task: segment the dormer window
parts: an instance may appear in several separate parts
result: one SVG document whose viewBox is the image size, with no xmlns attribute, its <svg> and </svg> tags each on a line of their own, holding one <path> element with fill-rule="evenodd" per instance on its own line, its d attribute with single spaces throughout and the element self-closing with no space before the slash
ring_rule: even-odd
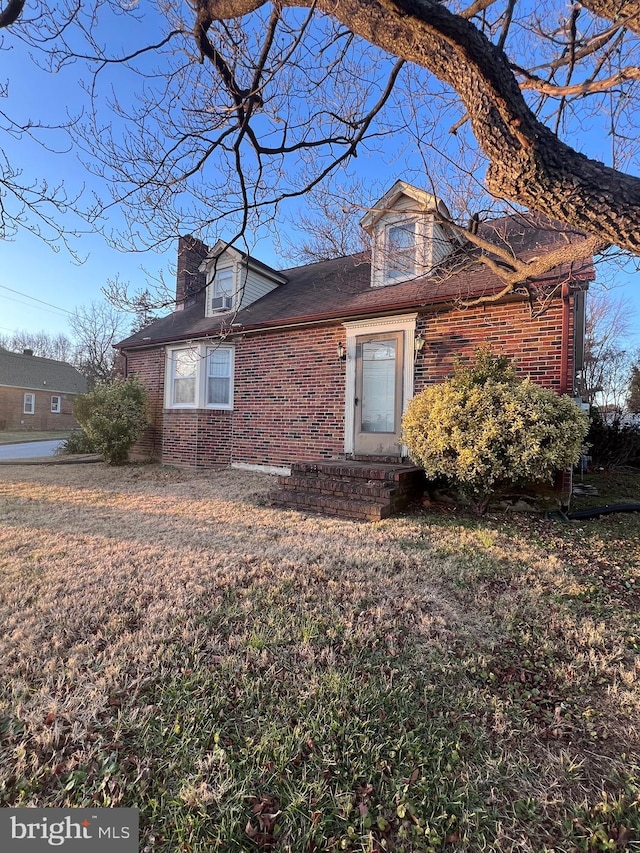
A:
<svg viewBox="0 0 640 853">
<path fill-rule="evenodd" d="M 213 280 L 209 289 L 210 305 L 210 309 L 212 313 L 231 310 L 233 306 L 234 284 L 234 271 L 232 267 L 217 270 Z"/>
<path fill-rule="evenodd" d="M 396 181 L 392 188 L 367 212 L 361 221 L 362 226 L 372 239 L 371 286 L 376 287 L 397 285 L 419 278 L 425 280 L 462 240 L 449 224 L 451 217 L 444 203 L 434 196 L 402 181 Z"/>
<path fill-rule="evenodd" d="M 198 271 L 205 274 L 207 283 L 205 316 L 212 317 L 230 311 L 240 311 L 264 296 L 278 286 L 286 283 L 286 277 L 259 261 L 220 241 L 209 250 L 208 255 L 200 265 Z"/>
<path fill-rule="evenodd" d="M 416 228 L 417 222 L 412 219 L 394 224 L 388 225 L 385 234 L 384 261 L 384 275 L 385 283 L 393 283 L 411 278 L 418 274 L 416 267 Z"/>
</svg>

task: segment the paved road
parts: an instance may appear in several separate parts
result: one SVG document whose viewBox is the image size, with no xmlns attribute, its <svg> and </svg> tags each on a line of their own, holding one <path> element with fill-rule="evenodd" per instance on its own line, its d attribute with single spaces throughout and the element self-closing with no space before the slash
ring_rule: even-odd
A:
<svg viewBox="0 0 640 853">
<path fill-rule="evenodd" d="M 52 440 L 29 442 L 5 445 L 0 445 L 0 460 L 18 459 L 53 456 L 57 447 L 63 442 L 59 440 Z"/>
</svg>

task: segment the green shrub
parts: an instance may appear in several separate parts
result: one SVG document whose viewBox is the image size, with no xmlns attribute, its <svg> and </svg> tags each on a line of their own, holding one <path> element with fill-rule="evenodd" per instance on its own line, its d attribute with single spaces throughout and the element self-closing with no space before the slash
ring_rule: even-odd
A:
<svg viewBox="0 0 640 853">
<path fill-rule="evenodd" d="M 472 499 L 478 512 L 485 511 L 492 494 L 500 487 L 553 480 L 555 473 L 577 463 L 588 427 L 588 418 L 569 397 L 558 395 L 527 380 L 519 381 L 505 359 L 483 351 L 474 367 L 457 367 L 453 377 L 443 383 L 427 387 L 410 402 L 403 419 L 403 439 L 413 460 L 424 468 L 428 478 L 446 477 L 453 485 Z"/>
<path fill-rule="evenodd" d="M 147 424 L 146 403 L 146 396 L 144 388 L 138 378 L 134 376 L 124 380 L 120 379 L 98 386 L 91 392 L 78 398 L 74 408 L 74 414 L 90 442 L 109 464 L 115 465 L 122 464 L 127 461 L 129 449 L 139 437 Z"/>
<path fill-rule="evenodd" d="M 75 430 L 68 438 L 63 441 L 56 451 L 57 455 L 85 454 L 96 453 L 97 449 L 83 430 Z"/>
</svg>

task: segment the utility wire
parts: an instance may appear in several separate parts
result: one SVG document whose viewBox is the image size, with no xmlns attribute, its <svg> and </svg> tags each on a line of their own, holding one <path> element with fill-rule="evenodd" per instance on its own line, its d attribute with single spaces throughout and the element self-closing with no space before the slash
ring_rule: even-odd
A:
<svg viewBox="0 0 640 853">
<path fill-rule="evenodd" d="M 44 301 L 31 296 L 25 293 L 8 287 L 0 284 L 1 289 L 8 291 L 27 298 L 31 300 L 55 309 L 64 313 L 71 316 L 74 312 L 68 310 L 63 308 Z"/>
</svg>

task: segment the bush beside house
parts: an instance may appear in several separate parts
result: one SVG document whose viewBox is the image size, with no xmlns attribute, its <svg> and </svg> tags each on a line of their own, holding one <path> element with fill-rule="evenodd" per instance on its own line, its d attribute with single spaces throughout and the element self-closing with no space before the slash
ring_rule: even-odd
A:
<svg viewBox="0 0 640 853">
<path fill-rule="evenodd" d="M 88 441 L 88 445 L 103 455 L 106 462 L 113 465 L 124 464 L 128 458 L 128 451 L 138 439 L 147 425 L 147 403 L 145 390 L 138 377 L 132 376 L 124 380 L 120 379 L 97 387 L 89 393 L 78 398 L 74 410 L 74 414 L 81 426 Z"/>
<path fill-rule="evenodd" d="M 555 474 L 578 462 L 588 428 L 588 418 L 570 398 L 534 384 L 528 379 L 518 381 L 513 367 L 504 356 L 494 356 L 481 351 L 474 367 L 457 367 L 453 377 L 444 382 L 427 387 L 410 402 L 403 419 L 404 439 L 412 459 L 424 468 L 429 478 L 444 477 L 470 498 L 479 514 L 485 511 L 492 496 L 501 487 L 553 480 Z"/>
</svg>

